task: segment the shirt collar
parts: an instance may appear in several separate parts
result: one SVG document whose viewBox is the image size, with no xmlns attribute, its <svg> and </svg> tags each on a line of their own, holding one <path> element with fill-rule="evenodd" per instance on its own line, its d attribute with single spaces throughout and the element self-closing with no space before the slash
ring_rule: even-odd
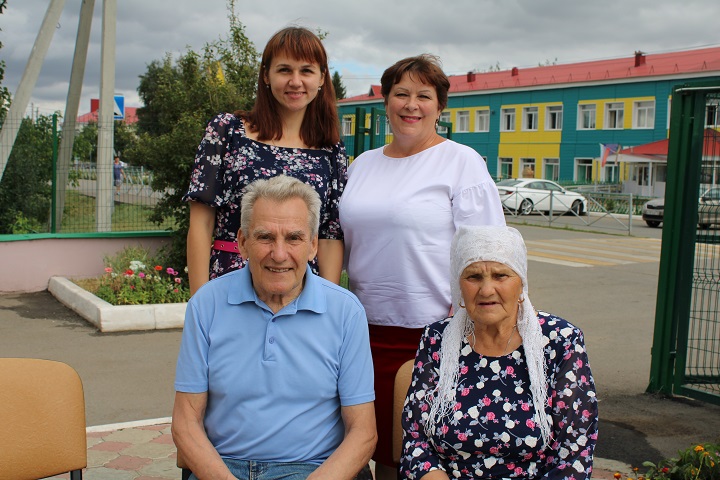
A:
<svg viewBox="0 0 720 480">
<path fill-rule="evenodd" d="M 300 295 L 282 310 L 283 314 L 293 314 L 300 310 L 308 310 L 317 313 L 324 313 L 327 309 L 326 297 L 322 293 L 322 280 L 312 272 L 309 265 L 307 265 L 304 280 L 304 285 Z M 228 304 L 240 304 L 248 302 L 253 302 L 262 307 L 264 304 L 257 296 L 252 284 L 250 270 L 247 266 L 239 271 L 237 275 L 233 276 L 228 293 Z"/>
</svg>

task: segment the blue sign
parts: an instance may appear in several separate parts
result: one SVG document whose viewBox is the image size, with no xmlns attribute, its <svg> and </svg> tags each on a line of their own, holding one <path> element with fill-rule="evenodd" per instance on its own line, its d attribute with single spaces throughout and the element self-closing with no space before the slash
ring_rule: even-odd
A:
<svg viewBox="0 0 720 480">
<path fill-rule="evenodd" d="M 125 104 L 123 95 L 114 95 L 114 120 L 121 120 L 125 118 Z"/>
</svg>

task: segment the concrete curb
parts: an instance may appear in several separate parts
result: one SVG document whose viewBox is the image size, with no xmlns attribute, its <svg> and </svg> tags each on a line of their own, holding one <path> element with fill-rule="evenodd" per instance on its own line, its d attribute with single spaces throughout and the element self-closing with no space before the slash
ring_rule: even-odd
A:
<svg viewBox="0 0 720 480">
<path fill-rule="evenodd" d="M 66 278 L 55 276 L 49 279 L 48 291 L 60 302 L 94 325 L 102 332 L 109 332 L 183 328 L 186 303 L 114 306 L 85 290 Z"/>
</svg>

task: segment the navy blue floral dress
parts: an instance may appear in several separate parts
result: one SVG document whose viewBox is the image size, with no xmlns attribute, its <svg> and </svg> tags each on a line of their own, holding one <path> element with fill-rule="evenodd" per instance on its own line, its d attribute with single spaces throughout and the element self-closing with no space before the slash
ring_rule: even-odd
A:
<svg viewBox="0 0 720 480">
<path fill-rule="evenodd" d="M 537 478 L 578 480 L 591 478 L 594 447 L 596 443 L 598 415 L 593 378 L 588 363 L 582 332 L 564 319 L 539 311 L 538 316 L 546 340 L 545 353 L 548 369 L 548 410 L 553 422 L 551 446 L 544 449 L 541 434 L 536 422 L 528 372 L 522 346 L 504 357 L 488 357 L 476 353 L 467 341 L 463 341 L 459 364 L 460 373 L 454 415 L 436 425 L 433 435 L 427 436 L 420 420 L 430 411 L 427 400 L 438 379 L 438 363 L 443 331 L 449 323 L 447 319 L 426 327 L 415 361 L 412 381 L 405 404 L 402 419 L 404 434 L 400 468 L 402 478 L 419 479 L 431 470 L 438 469 L 446 471 L 449 477 L 463 479 Z"/>
<path fill-rule="evenodd" d="M 277 147 L 247 138 L 244 121 L 229 112 L 218 115 L 209 122 L 197 150 L 189 188 L 182 200 L 200 202 L 216 209 L 214 239 L 229 242 L 236 242 L 240 223 L 240 203 L 243 194 L 248 185 L 257 179 L 265 179 L 284 174 L 298 179 L 313 187 L 320 194 L 321 204 L 319 238 L 342 240 L 343 234 L 339 223 L 338 204 L 347 179 L 347 161 L 345 147 L 342 141 L 331 148 L 315 149 L 305 149 Z M 210 279 L 243 267 L 246 263 L 239 253 L 219 250 L 212 248 L 210 264 Z M 310 263 L 314 272 L 318 273 L 316 260 Z"/>
</svg>

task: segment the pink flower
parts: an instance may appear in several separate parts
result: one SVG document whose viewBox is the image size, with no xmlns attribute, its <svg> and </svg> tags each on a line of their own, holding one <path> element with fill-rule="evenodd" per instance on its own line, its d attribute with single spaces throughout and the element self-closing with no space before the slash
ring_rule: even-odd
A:
<svg viewBox="0 0 720 480">
<path fill-rule="evenodd" d="M 169 266 L 166 270 L 166 273 L 170 275 L 177 275 L 178 272 L 177 272 L 173 269 L 170 267 Z"/>
<path fill-rule="evenodd" d="M 468 438 L 466 433 L 459 433 L 458 435 L 458 439 L 461 441 L 466 441 L 467 439 Z"/>
<path fill-rule="evenodd" d="M 139 278 L 145 278 L 145 276 L 146 276 L 144 272 L 139 272 L 138 275 Z"/>
<path fill-rule="evenodd" d="M 516 467 L 514 471 L 516 475 L 517 476 L 521 476 L 523 472 L 522 468 L 520 467 Z"/>
<path fill-rule="evenodd" d="M 491 421 L 495 419 L 495 414 L 492 412 L 488 412 L 487 415 L 487 419 Z"/>
<path fill-rule="evenodd" d="M 578 368 L 582 368 L 583 364 L 582 359 L 577 359 L 575 363 L 576 367 Z"/>
<path fill-rule="evenodd" d="M 107 267 L 103 270 L 107 273 L 112 273 L 113 271 L 114 270 L 110 267 Z"/>
<path fill-rule="evenodd" d="M 564 401 L 558 401 L 556 404 L 557 408 L 561 409 L 565 408 L 566 405 L 565 405 Z"/>
<path fill-rule="evenodd" d="M 182 281 L 182 279 L 178 277 L 177 277 L 174 279 L 175 283 L 180 284 Z"/>
<path fill-rule="evenodd" d="M 178 289 L 173 289 L 174 294 L 175 293 L 178 293 Z"/>
<path fill-rule="evenodd" d="M 521 405 L 521 409 L 524 411 L 529 411 L 530 408 L 528 403 L 523 402 Z"/>
<path fill-rule="evenodd" d="M 496 455 L 499 451 L 498 447 L 494 447 L 496 446 L 492 447 L 489 450 L 491 454 Z"/>
<path fill-rule="evenodd" d="M 431 466 L 430 462 L 424 462 L 422 466 L 422 470 L 428 471 L 431 467 Z"/>
<path fill-rule="evenodd" d="M 464 365 L 465 366 L 462 366 L 460 371 L 462 375 L 463 374 L 466 374 L 468 371 L 468 367 Z"/>
<path fill-rule="evenodd" d="M 514 373 L 514 368 L 512 366 L 508 366 L 507 368 L 506 366 L 506 373 L 509 375 L 513 375 Z"/>
<path fill-rule="evenodd" d="M 447 425 L 443 425 L 441 428 L 441 433 L 446 435 L 449 430 L 448 426 Z"/>
<path fill-rule="evenodd" d="M 489 406 L 491 403 L 491 399 L 490 401 L 489 397 L 485 396 L 482 400 L 482 401 L 485 406 Z"/>
<path fill-rule="evenodd" d="M 468 388 L 463 388 L 462 393 L 461 391 L 461 396 L 466 396 L 470 393 L 470 389 Z"/>
<path fill-rule="evenodd" d="M 421 406 L 421 411 L 425 412 L 426 411 L 427 411 L 429 407 L 428 407 L 427 403 L 423 403 Z"/>
<path fill-rule="evenodd" d="M 438 352 L 433 352 L 432 356 L 433 360 L 437 361 L 439 360 L 439 356 Z"/>
<path fill-rule="evenodd" d="M 535 422 L 531 419 L 527 419 L 526 422 L 526 426 L 529 428 L 534 429 L 535 427 Z"/>
<path fill-rule="evenodd" d="M 583 417 L 588 418 L 590 417 L 590 412 L 587 410 L 583 410 L 582 415 Z"/>
<path fill-rule="evenodd" d="M 509 463 L 508 465 L 507 463 L 507 467 L 509 470 L 513 470 L 515 468 L 515 464 L 513 463 Z"/>
<path fill-rule="evenodd" d="M 454 411 L 460 410 L 462 407 L 462 406 L 460 402 L 457 402 L 454 407 L 453 406 Z"/>
</svg>

